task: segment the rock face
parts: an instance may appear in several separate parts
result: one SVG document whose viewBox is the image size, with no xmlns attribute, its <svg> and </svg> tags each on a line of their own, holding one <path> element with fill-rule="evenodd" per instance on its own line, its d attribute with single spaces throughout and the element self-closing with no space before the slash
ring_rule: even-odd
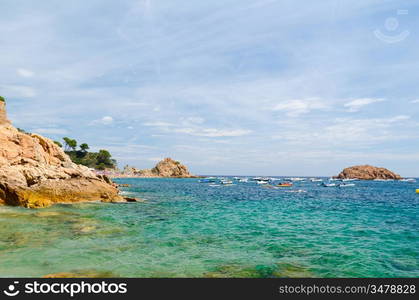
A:
<svg viewBox="0 0 419 300">
<path fill-rule="evenodd" d="M 5 104 L 5 102 L 0 100 L 0 125 L 5 124 L 10 124 L 10 122 L 7 118 Z"/>
<path fill-rule="evenodd" d="M 86 167 L 74 164 L 66 154 L 53 141 L 36 134 L 28 134 L 20 132 L 10 124 L 6 116 L 5 103 L 0 100 L 0 205 L 24 206 L 30 208 L 46 207 L 56 203 L 62 203 L 86 201 L 96 201 L 113 202 L 124 201 L 118 194 L 118 190 L 109 179 L 95 174 Z"/>
<path fill-rule="evenodd" d="M 139 170 L 135 168 L 128 166 L 125 167 L 123 174 L 127 176 L 150 177 L 173 177 L 184 178 L 195 177 L 191 174 L 190 174 L 187 167 L 179 162 L 174 160 L 170 158 L 166 158 L 161 161 L 152 169 L 147 169 Z"/>
<path fill-rule="evenodd" d="M 394 179 L 398 180 L 403 178 L 401 176 L 390 171 L 388 169 L 376 167 L 368 165 L 363 165 L 359 166 L 355 166 L 344 169 L 336 178 L 341 179 L 359 179 L 364 180 L 385 179 Z"/>
</svg>

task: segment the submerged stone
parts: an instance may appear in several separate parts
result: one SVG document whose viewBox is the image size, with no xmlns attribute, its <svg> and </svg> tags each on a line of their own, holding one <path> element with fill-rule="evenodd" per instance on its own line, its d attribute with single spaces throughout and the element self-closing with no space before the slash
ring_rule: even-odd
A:
<svg viewBox="0 0 419 300">
<path fill-rule="evenodd" d="M 42 277 L 44 278 L 113 278 L 118 277 L 118 276 L 110 271 L 85 270 L 80 270 L 76 271 L 64 272 L 49 274 Z"/>
</svg>

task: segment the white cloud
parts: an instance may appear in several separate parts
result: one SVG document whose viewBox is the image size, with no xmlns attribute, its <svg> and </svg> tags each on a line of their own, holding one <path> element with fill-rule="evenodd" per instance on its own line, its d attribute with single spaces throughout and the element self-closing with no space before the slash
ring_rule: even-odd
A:
<svg viewBox="0 0 419 300">
<path fill-rule="evenodd" d="M 21 68 L 17 69 L 18 76 L 19 75 L 23 77 L 28 78 L 29 78 L 34 76 L 34 72 L 30 70 L 22 68 Z"/>
<path fill-rule="evenodd" d="M 205 122 L 205 119 L 200 117 L 190 117 L 186 118 L 181 118 L 182 123 L 185 124 L 201 124 Z"/>
<path fill-rule="evenodd" d="M 0 88 L 0 92 L 7 97 L 26 98 L 32 98 L 36 96 L 37 94 L 36 90 L 30 87 L 21 85 L 1 85 Z"/>
<path fill-rule="evenodd" d="M 35 128 L 37 129 L 32 129 L 31 132 L 40 134 L 44 134 L 49 135 L 47 134 L 52 134 L 61 135 L 66 134 L 69 132 L 65 129 L 55 128 Z"/>
<path fill-rule="evenodd" d="M 104 125 L 108 125 L 112 123 L 113 123 L 114 119 L 110 116 L 104 116 L 101 120 Z"/>
<path fill-rule="evenodd" d="M 316 98 L 312 98 L 308 99 L 301 100 L 299 99 L 287 101 L 278 104 L 272 109 L 275 111 L 285 111 L 288 117 L 298 117 L 299 115 L 308 113 L 314 110 L 323 110 L 329 107 L 323 102 Z"/>
<path fill-rule="evenodd" d="M 344 103 L 344 107 L 348 108 L 348 111 L 351 112 L 356 112 L 358 111 L 363 107 L 374 103 L 386 101 L 384 99 L 380 98 L 360 98 L 351 101 L 345 104 Z"/>
<path fill-rule="evenodd" d="M 317 124 L 309 122 L 305 123 L 300 122 L 296 123 L 289 122 L 283 124 L 284 128 L 280 134 L 276 134 L 273 138 L 282 140 L 292 145 L 308 146 L 312 149 L 316 149 L 343 147 L 346 149 L 354 147 L 360 149 L 384 142 L 408 139 L 412 137 L 411 133 L 402 134 L 398 133 L 399 127 L 408 128 L 407 122 L 411 117 L 404 115 L 398 115 L 390 118 L 374 118 L 366 119 L 344 118 L 338 118 L 325 124 Z"/>
<path fill-rule="evenodd" d="M 113 117 L 109 116 L 105 116 L 101 118 L 102 119 L 92 121 L 90 124 L 91 125 L 109 125 L 113 123 L 114 121 Z"/>
<path fill-rule="evenodd" d="M 149 161 L 156 162 L 158 162 L 162 160 L 164 159 L 161 157 L 151 157 L 146 159 Z"/>
<path fill-rule="evenodd" d="M 157 121 L 153 122 L 148 122 L 143 124 L 144 126 L 151 127 L 168 127 L 175 126 L 174 124 L 167 122 L 160 121 Z"/>
<path fill-rule="evenodd" d="M 182 133 L 196 136 L 213 137 L 235 137 L 247 135 L 251 133 L 253 131 L 241 129 L 236 129 L 232 130 L 226 129 L 204 128 L 181 128 L 179 129 L 175 129 L 174 132 L 178 133 Z"/>
<path fill-rule="evenodd" d="M 419 99 L 415 99 L 417 100 L 412 100 L 411 103 L 419 103 Z"/>
</svg>

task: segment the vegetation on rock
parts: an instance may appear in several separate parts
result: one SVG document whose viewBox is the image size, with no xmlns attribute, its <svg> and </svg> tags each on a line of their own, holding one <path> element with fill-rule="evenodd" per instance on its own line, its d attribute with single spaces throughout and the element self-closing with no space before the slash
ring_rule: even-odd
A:
<svg viewBox="0 0 419 300">
<path fill-rule="evenodd" d="M 112 159 L 112 155 L 108 151 L 103 149 L 98 152 L 90 152 L 86 151 L 90 148 L 88 144 L 84 143 L 79 146 L 79 150 L 76 149 L 78 144 L 76 140 L 66 137 L 63 138 L 64 141 L 65 153 L 69 156 L 72 161 L 77 164 L 86 166 L 90 168 L 101 170 L 110 169 L 114 169 L 118 166 L 116 160 Z"/>
</svg>

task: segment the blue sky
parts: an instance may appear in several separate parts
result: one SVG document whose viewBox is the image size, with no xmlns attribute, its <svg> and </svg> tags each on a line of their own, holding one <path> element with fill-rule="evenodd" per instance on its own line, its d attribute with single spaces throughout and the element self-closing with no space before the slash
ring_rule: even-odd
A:
<svg viewBox="0 0 419 300">
<path fill-rule="evenodd" d="M 351 0 L 305 1 L 246 0 L 198 1 L 174 0 L 120 0 L 58 1 L 1 0 L 0 5 L 0 94 L 8 99 L 9 116 L 16 126 L 56 139 L 68 136 L 90 144 L 93 149 L 109 149 L 121 166 L 128 164 L 143 168 L 153 166 L 157 160 L 169 156 L 185 162 L 195 174 L 335 175 L 345 166 L 367 163 L 387 167 L 405 176 L 419 176 L 419 50 L 419 1 Z"/>
</svg>

